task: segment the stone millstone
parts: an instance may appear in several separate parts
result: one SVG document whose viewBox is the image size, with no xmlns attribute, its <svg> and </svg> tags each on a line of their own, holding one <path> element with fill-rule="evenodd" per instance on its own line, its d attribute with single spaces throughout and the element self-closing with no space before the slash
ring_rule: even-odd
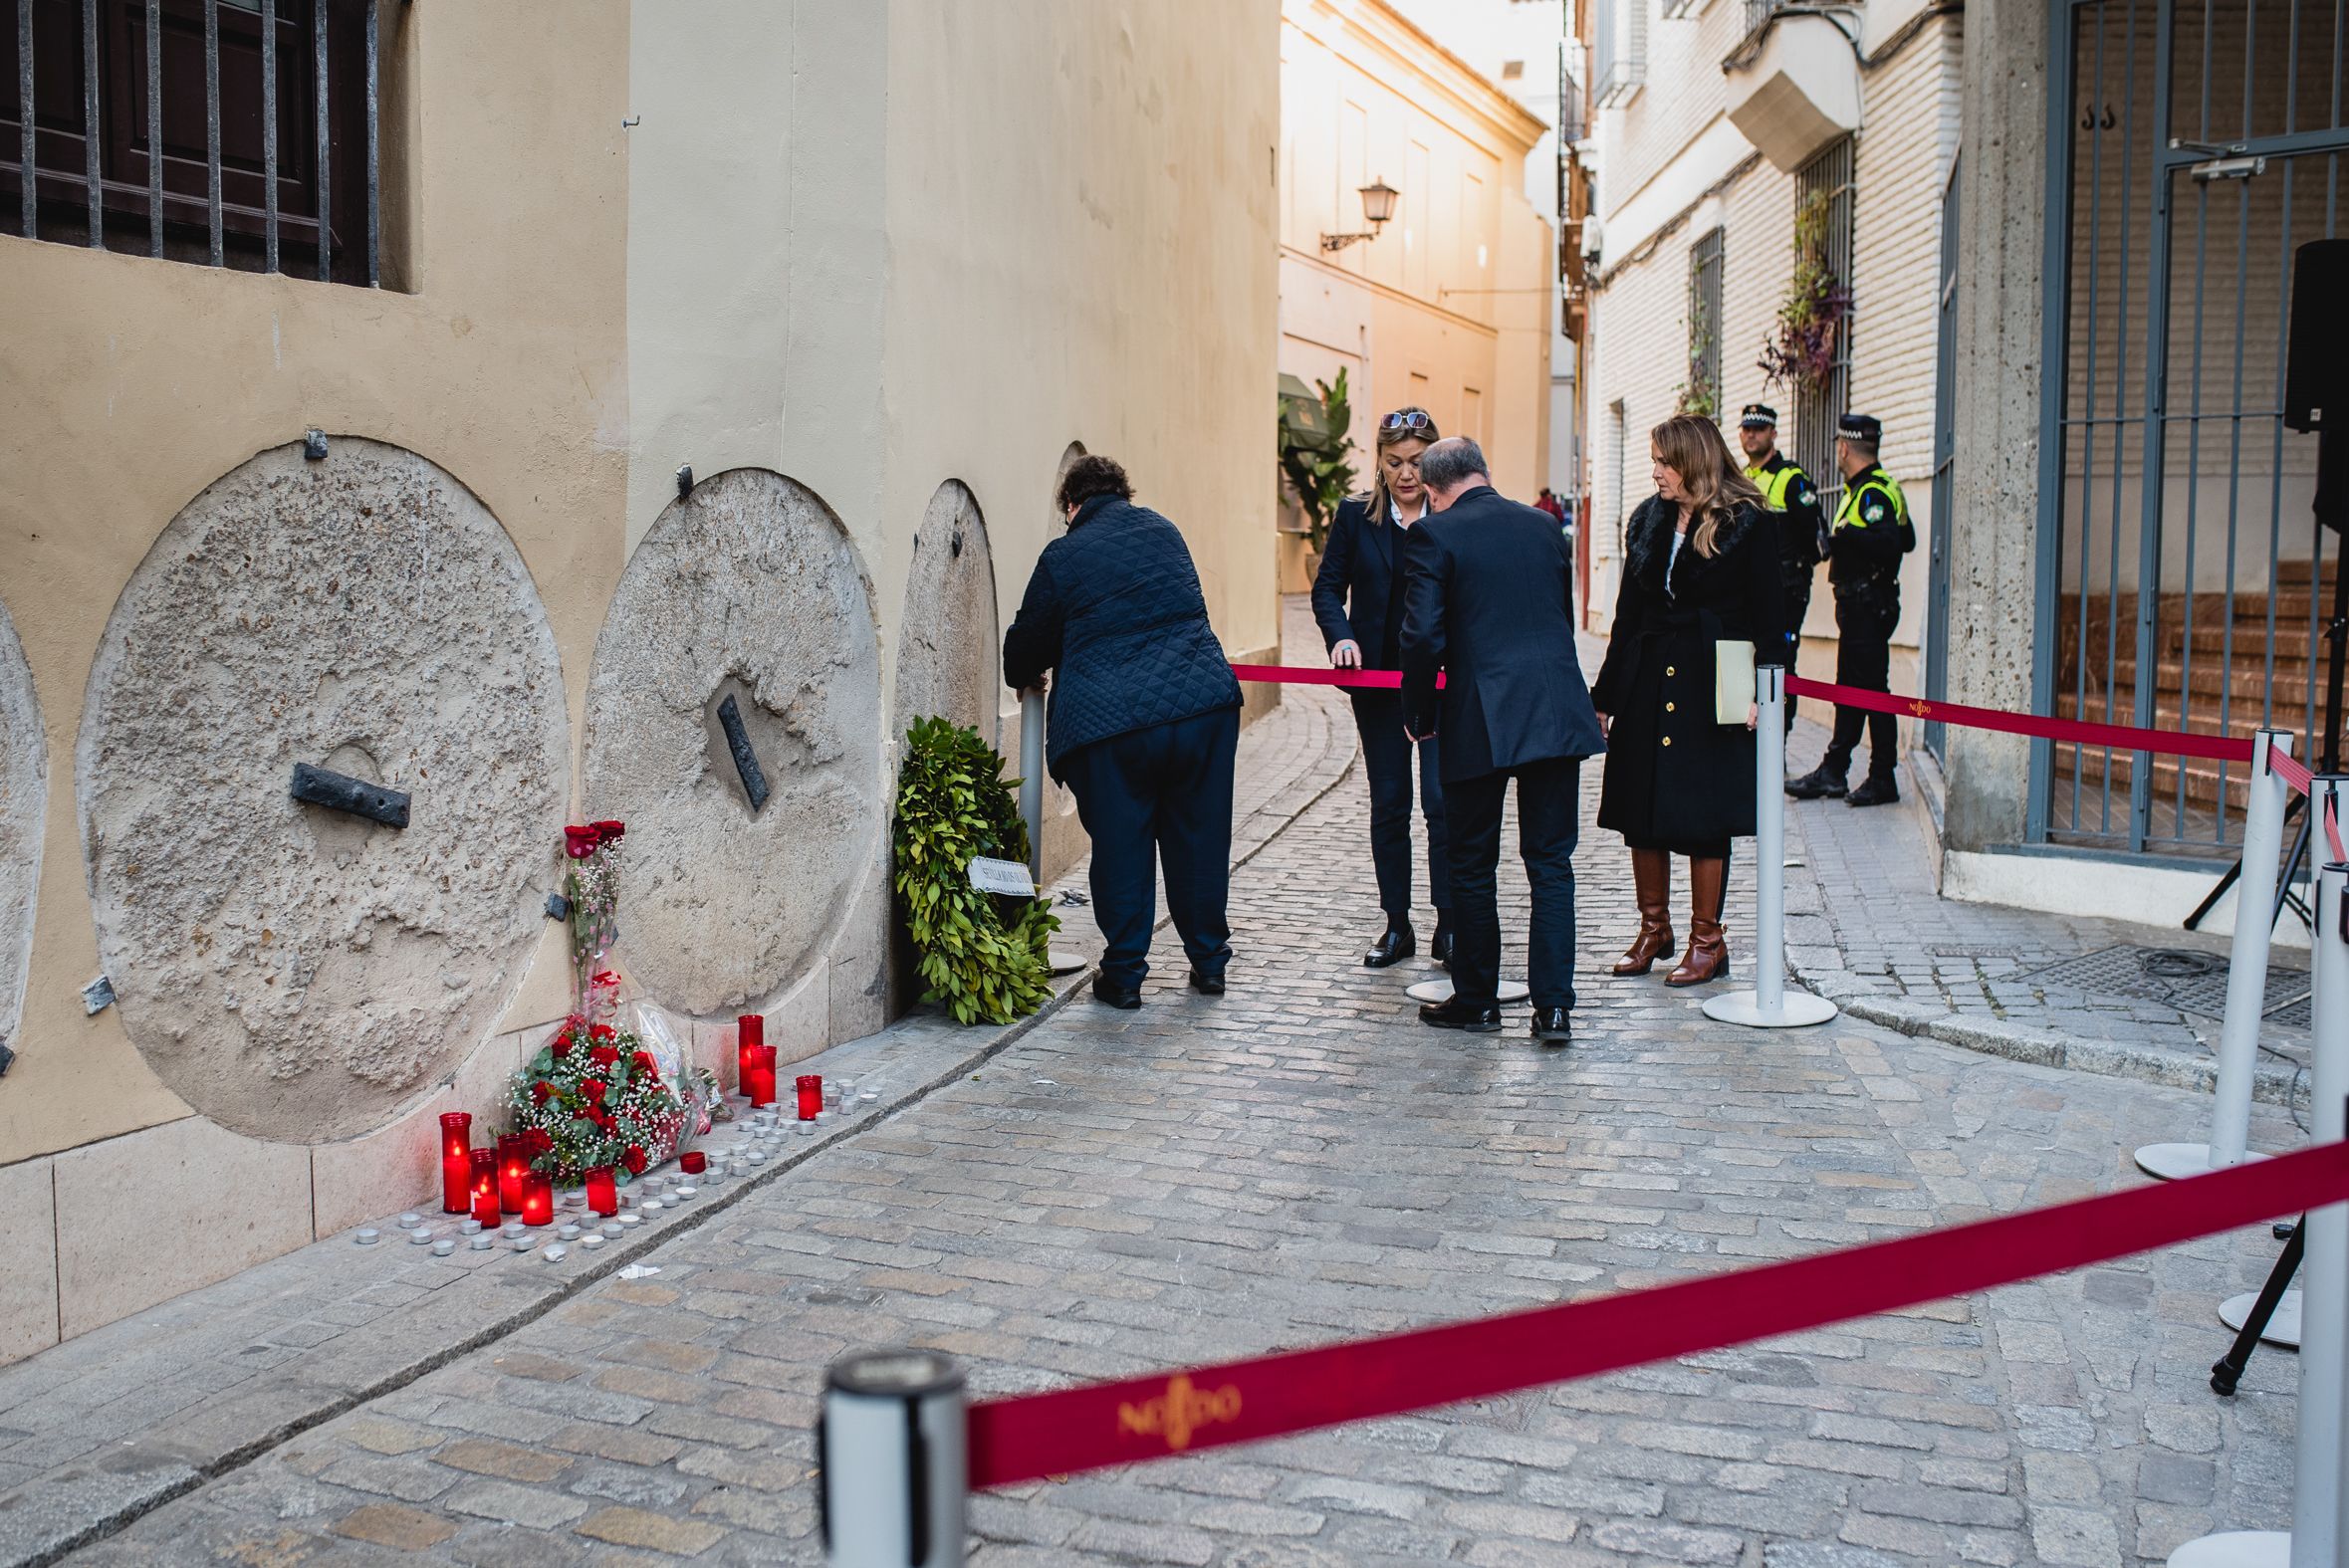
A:
<svg viewBox="0 0 2349 1568">
<path fill-rule="evenodd" d="M 338 436 L 324 460 L 306 461 L 298 444 L 262 453 L 206 489 L 169 524 L 121 593 L 95 665 L 77 756 L 84 842 L 102 957 L 132 1039 L 161 1078 L 195 1109 L 238 1133 L 289 1143 L 342 1140 L 376 1128 L 464 1061 L 512 993 L 544 922 L 537 885 L 551 878 L 567 789 L 567 728 L 559 655 L 537 590 L 504 529 L 460 483 L 420 456 L 373 442 Z M 298 761 L 410 794 L 410 825 L 397 829 L 293 799 L 287 783 Z"/>
<path fill-rule="evenodd" d="M 977 731 L 990 746 L 999 744 L 997 718 L 1001 706 L 996 589 L 988 538 L 976 501 L 964 485 L 950 479 L 934 493 L 915 539 L 898 637 L 894 686 L 896 737 L 901 740 L 913 721 L 941 716 Z"/>
<path fill-rule="evenodd" d="M 857 886 L 878 866 L 884 813 L 878 645 L 870 588 L 841 523 L 812 491 L 772 471 L 746 469 L 717 474 L 665 509 L 634 552 L 600 633 L 587 695 L 585 774 L 588 815 L 627 822 L 618 954 L 629 977 L 670 1008 L 703 1015 L 728 1012 L 780 993 L 827 954 Z M 717 712 L 731 696 L 771 795 L 755 813 Z"/>
</svg>

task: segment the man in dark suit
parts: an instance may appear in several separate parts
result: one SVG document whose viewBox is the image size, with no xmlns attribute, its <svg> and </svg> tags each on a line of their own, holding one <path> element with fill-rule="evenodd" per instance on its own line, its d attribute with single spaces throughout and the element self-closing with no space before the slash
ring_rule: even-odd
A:
<svg viewBox="0 0 2349 1568">
<path fill-rule="evenodd" d="M 1436 1026 L 1497 1032 L 1501 940 L 1495 887 L 1507 784 L 1517 780 L 1521 849 L 1532 895 L 1527 964 L 1534 1037 L 1549 1045 L 1569 1041 L 1574 938 L 1572 853 L 1578 838 L 1578 763 L 1605 750 L 1576 655 L 1569 553 L 1555 519 L 1498 495 L 1476 442 L 1456 437 L 1435 443 L 1420 461 L 1436 515 L 1413 530 L 1406 554 L 1405 614 L 1400 640 L 1405 721 L 1413 737 L 1441 734 L 1455 923 L 1452 999 L 1420 1008 L 1423 1021 Z"/>
</svg>

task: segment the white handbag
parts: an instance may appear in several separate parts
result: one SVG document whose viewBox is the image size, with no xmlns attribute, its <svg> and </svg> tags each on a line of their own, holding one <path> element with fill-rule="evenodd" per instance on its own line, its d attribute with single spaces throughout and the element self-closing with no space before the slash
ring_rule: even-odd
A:
<svg viewBox="0 0 2349 1568">
<path fill-rule="evenodd" d="M 1745 726 L 1757 699 L 1756 668 L 1756 646 L 1752 641 L 1722 639 L 1715 642 L 1715 704 L 1717 724 Z"/>
</svg>

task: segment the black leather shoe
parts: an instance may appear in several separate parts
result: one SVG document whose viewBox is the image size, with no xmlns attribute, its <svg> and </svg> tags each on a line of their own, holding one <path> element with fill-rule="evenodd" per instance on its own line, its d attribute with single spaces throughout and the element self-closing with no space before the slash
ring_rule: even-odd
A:
<svg viewBox="0 0 2349 1568">
<path fill-rule="evenodd" d="M 1546 1045 L 1565 1045 L 1571 1042 L 1570 1014 L 1568 1008 L 1560 1007 L 1534 1008 L 1530 1032 L 1536 1040 Z"/>
<path fill-rule="evenodd" d="M 1501 1012 L 1497 1003 L 1478 1006 L 1463 1004 L 1456 998 L 1443 1003 L 1423 1005 L 1419 1009 L 1421 1022 L 1435 1027 L 1460 1029 L 1480 1033 L 1498 1032 L 1502 1026 Z"/>
<path fill-rule="evenodd" d="M 1896 783 L 1892 778 L 1871 776 L 1857 788 L 1850 791 L 1846 798 L 1850 806 L 1861 807 L 1896 802 L 1899 798 Z"/>
<path fill-rule="evenodd" d="M 1447 968 L 1453 955 L 1454 939 L 1451 931 L 1439 924 L 1431 940 L 1430 955 L 1435 962 Z"/>
<path fill-rule="evenodd" d="M 1188 976 L 1190 988 L 1203 996 L 1220 997 L 1226 994 L 1226 982 L 1221 974 L 1210 976 L 1193 968 Z"/>
<path fill-rule="evenodd" d="M 1122 1010 L 1135 1010 L 1141 1007 L 1141 998 L 1138 990 L 1121 985 L 1105 975 L 1096 975 L 1092 984 L 1092 994 L 1097 1001 Z"/>
<path fill-rule="evenodd" d="M 1387 968 L 1416 954 L 1415 936 L 1409 924 L 1391 924 L 1363 958 L 1363 966 L 1375 969 Z"/>
<path fill-rule="evenodd" d="M 1799 799 L 1843 796 L 1847 789 L 1846 774 L 1823 765 L 1811 773 L 1787 782 L 1784 787 L 1789 796 Z"/>
</svg>

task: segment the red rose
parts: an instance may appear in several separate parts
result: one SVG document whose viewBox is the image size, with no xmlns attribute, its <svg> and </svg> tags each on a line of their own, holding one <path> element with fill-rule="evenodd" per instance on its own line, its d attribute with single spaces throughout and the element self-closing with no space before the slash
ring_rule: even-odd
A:
<svg viewBox="0 0 2349 1568">
<path fill-rule="evenodd" d="M 637 1069 L 647 1074 L 656 1073 L 658 1069 L 657 1063 L 647 1051 L 639 1051 L 634 1053 L 632 1060 Z"/>
<path fill-rule="evenodd" d="M 609 1040 L 615 1038 L 615 1032 L 611 1026 L 603 1023 L 590 1024 L 589 1033 L 592 1038 L 601 1041 Z"/>
<path fill-rule="evenodd" d="M 541 1106 L 545 1105 L 555 1092 L 553 1086 L 545 1081 L 538 1081 L 532 1085 L 531 1090 L 535 1103 Z"/>
<path fill-rule="evenodd" d="M 581 1091 L 589 1102 L 601 1102 L 608 1091 L 608 1086 L 603 1080 L 589 1079 L 582 1082 Z"/>
<path fill-rule="evenodd" d="M 550 1049 L 554 1059 L 561 1060 L 569 1056 L 575 1041 L 566 1033 L 555 1040 Z"/>
<path fill-rule="evenodd" d="M 615 1047 L 608 1045 L 598 1045 L 589 1052 L 590 1061 L 599 1066 L 610 1066 L 618 1061 L 619 1053 Z"/>
<path fill-rule="evenodd" d="M 591 826 L 568 825 L 564 829 L 566 837 L 566 852 L 572 858 L 586 858 L 593 853 L 599 843 L 599 836 Z"/>
<path fill-rule="evenodd" d="M 543 1128 L 534 1127 L 528 1130 L 526 1135 L 530 1148 L 537 1154 L 545 1154 L 551 1152 L 553 1147 L 553 1137 Z"/>
<path fill-rule="evenodd" d="M 646 1152 L 641 1146 L 631 1145 L 625 1149 L 622 1163 L 631 1174 L 641 1174 L 647 1162 Z"/>
<path fill-rule="evenodd" d="M 605 819 L 588 824 L 602 842 L 616 842 L 624 836 L 624 823 L 618 820 Z"/>
</svg>

